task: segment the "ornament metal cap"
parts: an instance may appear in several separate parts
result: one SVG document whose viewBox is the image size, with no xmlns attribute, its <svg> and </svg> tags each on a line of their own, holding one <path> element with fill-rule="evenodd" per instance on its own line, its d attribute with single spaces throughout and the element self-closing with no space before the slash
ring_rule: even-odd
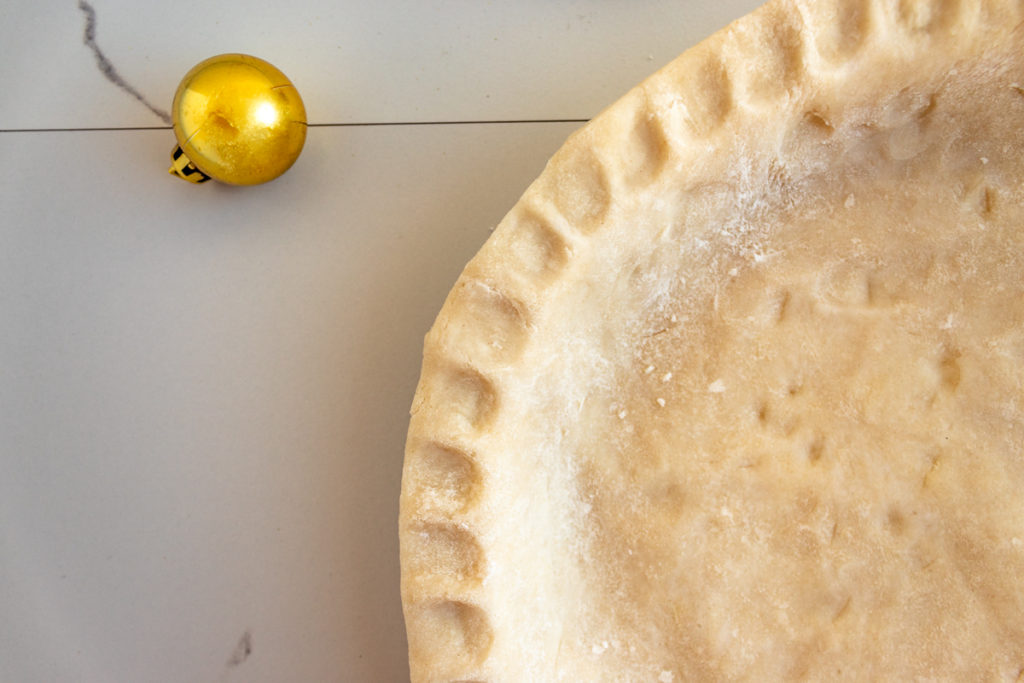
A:
<svg viewBox="0 0 1024 683">
<path fill-rule="evenodd" d="M 172 118 L 177 144 L 172 152 L 170 173 L 194 183 L 204 182 L 212 178 L 229 184 L 252 185 L 267 182 L 283 174 L 297 159 L 304 145 L 307 129 L 305 108 L 297 89 L 281 71 L 263 59 L 243 54 L 223 54 L 204 60 L 192 68 L 181 81 L 173 100 Z"/>
</svg>

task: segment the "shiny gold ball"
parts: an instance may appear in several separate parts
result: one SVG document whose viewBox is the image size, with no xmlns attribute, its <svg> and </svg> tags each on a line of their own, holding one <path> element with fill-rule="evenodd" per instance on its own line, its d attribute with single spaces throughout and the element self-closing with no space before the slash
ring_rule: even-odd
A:
<svg viewBox="0 0 1024 683">
<path fill-rule="evenodd" d="M 195 182 L 204 180 L 202 174 L 229 184 L 250 185 L 266 182 L 283 174 L 297 159 L 303 147 L 307 129 L 305 108 L 297 89 L 281 71 L 262 59 L 242 54 L 224 54 L 204 60 L 191 69 L 182 80 L 174 97 L 172 108 L 173 129 L 178 142 L 170 172 Z"/>
</svg>

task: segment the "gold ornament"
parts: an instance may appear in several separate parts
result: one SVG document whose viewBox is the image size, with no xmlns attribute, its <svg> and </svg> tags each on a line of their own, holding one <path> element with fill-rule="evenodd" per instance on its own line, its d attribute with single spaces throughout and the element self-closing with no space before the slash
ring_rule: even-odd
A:
<svg viewBox="0 0 1024 683">
<path fill-rule="evenodd" d="M 305 108 L 297 89 L 281 71 L 262 59 L 242 54 L 224 54 L 204 60 L 191 69 L 182 80 L 174 97 L 172 108 L 173 129 L 178 142 L 172 153 L 172 164 L 169 172 L 192 182 L 203 182 L 212 178 L 229 184 L 250 185 L 267 182 L 283 174 L 297 159 L 303 147 L 307 129 Z"/>
</svg>

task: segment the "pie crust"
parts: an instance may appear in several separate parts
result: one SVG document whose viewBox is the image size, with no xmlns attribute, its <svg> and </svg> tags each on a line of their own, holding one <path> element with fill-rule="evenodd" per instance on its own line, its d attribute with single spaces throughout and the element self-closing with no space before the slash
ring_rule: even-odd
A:
<svg viewBox="0 0 1024 683">
<path fill-rule="evenodd" d="M 928 679 L 1024 681 L 1024 31 L 1024 2 L 1005 0 L 773 1 L 684 53 L 570 137 L 464 270 L 428 335 L 407 443 L 400 512 L 402 589 L 413 681 L 604 681 Z"/>
</svg>

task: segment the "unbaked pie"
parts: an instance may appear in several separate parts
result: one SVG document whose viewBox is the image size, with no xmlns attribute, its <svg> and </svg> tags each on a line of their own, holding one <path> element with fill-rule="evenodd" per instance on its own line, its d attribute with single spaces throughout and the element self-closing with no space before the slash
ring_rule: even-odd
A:
<svg viewBox="0 0 1024 683">
<path fill-rule="evenodd" d="M 400 513 L 402 588 L 413 681 L 966 680 L 1024 681 L 1024 25 L 1024 3 L 1006 0 L 774 1 L 684 53 L 568 139 L 460 276 L 427 339 L 407 444 Z"/>
</svg>

